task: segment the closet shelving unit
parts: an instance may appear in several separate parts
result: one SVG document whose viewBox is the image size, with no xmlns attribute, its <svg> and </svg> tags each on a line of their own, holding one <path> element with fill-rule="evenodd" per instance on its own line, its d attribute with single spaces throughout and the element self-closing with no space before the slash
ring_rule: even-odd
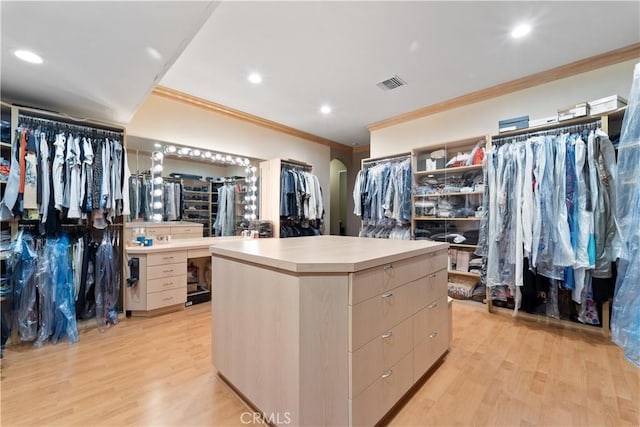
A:
<svg viewBox="0 0 640 427">
<path fill-rule="evenodd" d="M 8 136 L 8 140 L 3 136 L 0 141 L 0 155 L 10 162 L 13 139 L 19 124 L 19 117 L 24 115 L 34 119 L 58 123 L 61 127 L 66 125 L 72 128 L 94 129 L 98 131 L 114 132 L 120 134 L 123 151 L 123 155 L 126 155 L 126 129 L 116 126 L 88 120 L 77 120 L 55 112 L 40 110 L 36 108 L 17 106 L 0 100 L 0 107 L 2 127 L 10 126 L 8 134 L 4 131 L 3 135 Z M 120 292 L 117 299 L 118 319 L 124 319 L 126 308 L 124 298 L 124 290 L 126 274 L 124 243 L 125 230 L 123 216 L 117 216 L 113 224 L 108 225 L 107 229 L 120 234 L 119 243 L 114 246 L 120 267 Z M 37 229 L 38 220 L 15 220 L 0 221 L 0 230 L 11 230 L 12 239 L 20 228 L 29 229 L 33 228 Z M 68 230 L 77 230 L 84 227 L 91 230 L 91 234 L 101 238 L 101 231 L 93 228 L 88 225 L 81 225 L 75 220 L 64 220 L 60 222 L 62 228 Z M 94 328 L 96 320 L 95 318 L 85 320 L 77 319 L 78 331 Z M 0 179 L 0 201 L 4 196 L 7 180 Z M 6 266 L 2 265 L 2 273 Z M 4 299 L 1 304 L 5 304 Z"/>
<path fill-rule="evenodd" d="M 211 218 L 211 194 L 210 183 L 205 181 L 187 178 L 182 178 L 183 200 L 182 219 L 186 221 L 202 223 L 204 237 L 208 236 L 212 225 Z"/>
<path fill-rule="evenodd" d="M 385 156 L 366 158 L 361 160 L 361 171 L 375 166 L 380 164 L 393 163 L 398 163 L 406 160 L 411 159 L 412 153 L 410 152 L 404 152 Z M 367 225 L 365 220 L 361 220 L 360 230 L 362 231 Z M 414 165 L 412 162 L 412 171 L 415 171 Z M 409 236 L 413 239 L 413 233 Z M 396 226 L 398 223 L 396 220 Z"/>
<path fill-rule="evenodd" d="M 627 108 L 626 106 L 621 108 L 596 115 L 589 115 L 545 125 L 500 133 L 491 136 L 491 141 L 501 138 L 531 134 L 577 125 L 587 124 L 599 121 L 601 129 L 611 137 L 620 132 L 625 112 Z M 601 334 L 606 337 L 610 336 L 610 300 L 602 303 L 601 320 L 601 327 L 587 325 L 569 320 L 557 319 L 543 315 L 527 313 L 521 310 L 517 313 L 519 317 L 540 323 L 544 323 L 561 327 L 580 330 L 592 333 Z M 512 315 L 513 310 L 509 308 L 499 307 L 493 305 L 491 298 L 487 298 L 487 305 L 490 312 Z"/>
<path fill-rule="evenodd" d="M 261 162 L 259 166 L 260 174 L 259 199 L 260 201 L 260 216 L 273 222 L 273 238 L 280 238 L 280 227 L 281 223 L 280 210 L 280 187 L 281 171 L 283 167 L 290 167 L 297 168 L 311 172 L 313 165 L 297 160 L 277 158 Z"/>
<path fill-rule="evenodd" d="M 414 185 L 414 193 L 412 197 L 412 213 L 411 234 L 413 239 L 425 238 L 417 231 L 432 229 L 439 229 L 443 232 L 462 232 L 479 229 L 481 217 L 476 215 L 477 209 L 483 205 L 484 186 L 482 182 L 483 167 L 482 163 L 455 167 L 446 167 L 447 163 L 460 153 L 471 153 L 475 146 L 484 148 L 489 140 L 486 135 L 448 142 L 436 144 L 412 150 Z M 478 244 L 460 243 L 450 243 L 450 260 L 455 260 L 454 250 L 468 252 L 470 260 Z M 452 268 L 453 262 L 450 262 L 449 279 L 458 276 L 480 280 L 480 275 L 468 271 L 468 268 L 462 271 Z M 417 194 L 416 189 L 422 185 L 430 185 L 434 191 L 426 194 Z M 443 210 L 439 207 L 444 204 L 451 206 L 451 200 L 457 207 L 451 210 Z M 427 169 L 427 162 L 437 162 L 436 168 Z M 452 191 L 453 188 L 464 188 L 466 191 Z M 440 153 L 437 159 L 432 158 L 432 153 Z"/>
</svg>

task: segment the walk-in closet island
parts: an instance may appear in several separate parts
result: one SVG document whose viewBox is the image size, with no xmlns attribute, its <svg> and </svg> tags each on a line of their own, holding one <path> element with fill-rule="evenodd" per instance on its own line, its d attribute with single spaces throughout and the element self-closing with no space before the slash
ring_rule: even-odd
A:
<svg viewBox="0 0 640 427">
<path fill-rule="evenodd" d="M 450 309 L 447 300 L 447 243 L 370 239 L 335 236 L 310 236 L 293 239 L 261 239 L 224 242 L 212 247 L 213 279 L 213 300 L 212 357 L 216 370 L 274 424 L 286 424 L 308 426 L 333 425 L 375 425 L 447 351 L 451 338 Z"/>
</svg>

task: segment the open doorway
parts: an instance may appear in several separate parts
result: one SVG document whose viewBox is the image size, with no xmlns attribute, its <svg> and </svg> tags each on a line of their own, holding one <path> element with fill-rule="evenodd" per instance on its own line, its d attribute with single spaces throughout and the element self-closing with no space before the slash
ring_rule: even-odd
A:
<svg viewBox="0 0 640 427">
<path fill-rule="evenodd" d="M 343 162 L 337 159 L 333 159 L 330 163 L 330 235 L 346 235 L 347 190 L 347 168 Z"/>
</svg>

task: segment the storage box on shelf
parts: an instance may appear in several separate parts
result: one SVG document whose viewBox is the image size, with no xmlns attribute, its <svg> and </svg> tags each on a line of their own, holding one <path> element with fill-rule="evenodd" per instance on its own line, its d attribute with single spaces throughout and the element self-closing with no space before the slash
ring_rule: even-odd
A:
<svg viewBox="0 0 640 427">
<path fill-rule="evenodd" d="M 414 239 L 423 239 L 449 242 L 449 283 L 452 294 L 459 298 L 471 299 L 474 287 L 479 283 L 481 263 L 481 258 L 474 256 L 473 252 L 477 247 L 479 226 L 481 218 L 484 189 L 482 161 L 488 137 L 480 136 L 416 149 L 412 152 L 414 176 L 414 193 L 412 197 L 412 235 Z M 485 298 L 483 293 L 475 298 L 481 301 Z"/>
</svg>

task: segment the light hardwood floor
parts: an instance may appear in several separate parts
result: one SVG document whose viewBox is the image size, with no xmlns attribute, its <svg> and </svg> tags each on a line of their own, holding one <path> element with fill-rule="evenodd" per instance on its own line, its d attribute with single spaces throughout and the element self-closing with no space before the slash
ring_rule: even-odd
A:
<svg viewBox="0 0 640 427">
<path fill-rule="evenodd" d="M 101 334 L 95 329 L 82 332 L 78 343 L 70 346 L 65 342 L 35 350 L 31 345 L 9 347 L 2 362 L 0 422 L 2 426 L 187 426 L 242 426 L 241 414 L 249 410 L 216 374 L 210 360 L 210 304 L 200 304 L 180 312 L 149 319 L 129 319 Z M 598 337 L 513 319 L 454 303 L 452 349 L 442 364 L 389 423 L 393 426 L 443 426 L 466 425 L 513 426 L 609 426 L 640 425 L 640 371 L 625 360 L 620 349 Z"/>
</svg>

